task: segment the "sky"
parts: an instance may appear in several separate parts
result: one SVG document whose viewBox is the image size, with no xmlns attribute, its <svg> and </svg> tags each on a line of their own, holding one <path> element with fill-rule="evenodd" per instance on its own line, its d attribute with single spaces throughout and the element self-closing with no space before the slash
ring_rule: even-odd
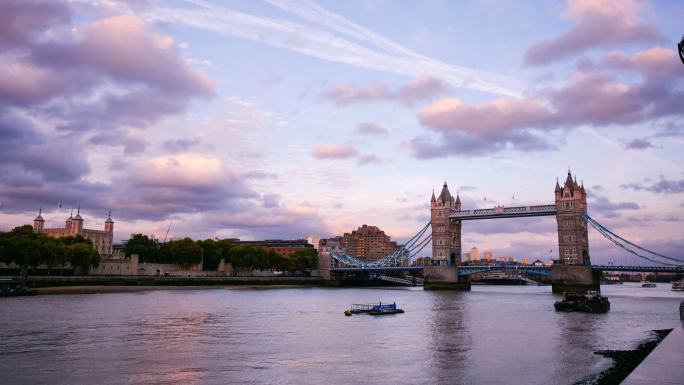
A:
<svg viewBox="0 0 684 385">
<path fill-rule="evenodd" d="M 553 203 L 555 180 L 564 180 L 569 168 L 589 192 L 589 216 L 631 241 L 673 257 L 684 257 L 684 69 L 675 48 L 683 33 L 684 5 L 679 1 L 439 1 L 388 1 L 192 0 L 182 1 L 110 0 L 0 1 L 0 204 L 0 232 L 31 222 L 41 207 L 46 227 L 62 227 L 72 208 L 80 207 L 87 228 L 101 228 L 110 208 L 115 222 L 115 241 L 139 232 L 163 238 L 170 225 L 169 237 L 275 239 L 341 235 L 363 224 L 377 225 L 398 242 L 408 239 L 429 220 L 429 198 L 446 180 L 452 193 L 461 197 L 463 209 Z M 474 246 L 504 256 L 548 259 L 557 255 L 556 223 L 553 217 L 465 222 L 462 236 L 464 252 Z M 632 261 L 597 233 L 590 229 L 590 252 L 593 263 Z"/>
</svg>

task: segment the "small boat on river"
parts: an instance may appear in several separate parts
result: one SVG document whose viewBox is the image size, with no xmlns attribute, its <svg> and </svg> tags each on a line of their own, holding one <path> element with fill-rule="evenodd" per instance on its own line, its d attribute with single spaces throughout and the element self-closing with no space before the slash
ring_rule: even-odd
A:
<svg viewBox="0 0 684 385">
<path fill-rule="evenodd" d="M 654 283 L 649 282 L 644 280 L 644 281 L 640 282 L 642 283 L 641 287 L 644 288 L 654 288 L 658 286 Z"/>
<path fill-rule="evenodd" d="M 676 281 L 672 283 L 672 287 L 671 290 L 676 291 L 684 291 L 684 281 Z"/>
<path fill-rule="evenodd" d="M 29 288 L 22 282 L 17 280 L 4 278 L 0 278 L 0 297 L 19 296 L 28 296 L 35 295 L 38 293 L 34 290 Z"/>
<path fill-rule="evenodd" d="M 608 298 L 601 296 L 597 291 L 588 291 L 586 294 L 582 295 L 570 292 L 564 292 L 563 295 L 562 300 L 555 302 L 554 306 L 557 311 L 575 311 L 591 313 L 606 313 L 610 308 L 610 303 Z"/>
<path fill-rule="evenodd" d="M 350 316 L 354 314 L 361 314 L 380 315 L 399 314 L 404 313 L 404 310 L 396 308 L 396 303 L 388 304 L 382 304 L 382 301 L 377 304 L 352 304 L 350 309 L 349 309 L 344 312 L 346 316 Z"/>
</svg>

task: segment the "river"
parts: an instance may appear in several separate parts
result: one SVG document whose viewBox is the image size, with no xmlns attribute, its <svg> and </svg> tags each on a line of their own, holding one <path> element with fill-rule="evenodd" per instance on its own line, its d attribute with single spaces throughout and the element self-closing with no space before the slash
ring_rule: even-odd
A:
<svg viewBox="0 0 684 385">
<path fill-rule="evenodd" d="M 0 299 L 0 377 L 3 384 L 445 384 L 571 384 L 589 378 L 609 366 L 610 360 L 592 353 L 599 349 L 630 349 L 655 329 L 672 328 L 678 322 L 678 305 L 684 293 L 671 291 L 668 283 L 649 290 L 630 283 L 602 287 L 603 293 L 611 299 L 611 311 L 605 314 L 557 313 L 553 307 L 554 297 L 549 286 L 473 286 L 471 292 L 424 291 L 420 288 L 373 289 L 351 288 L 220 288 L 146 291 L 127 293 L 56 295 Z M 393 301 L 407 313 L 380 317 L 364 315 L 344 316 L 343 312 L 351 303 Z"/>
</svg>

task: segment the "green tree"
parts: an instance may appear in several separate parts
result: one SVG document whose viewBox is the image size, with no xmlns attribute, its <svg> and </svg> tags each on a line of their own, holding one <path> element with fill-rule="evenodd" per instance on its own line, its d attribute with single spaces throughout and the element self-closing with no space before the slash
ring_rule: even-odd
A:
<svg viewBox="0 0 684 385">
<path fill-rule="evenodd" d="M 291 272 L 301 271 L 302 272 L 308 269 L 313 269 L 317 268 L 318 264 L 318 258 L 317 254 L 315 250 L 306 248 L 297 251 L 291 254 L 287 259 L 287 270 Z"/>
<path fill-rule="evenodd" d="M 202 249 L 203 260 L 202 258 L 203 265 L 202 268 L 204 270 L 215 270 L 217 269 L 221 259 L 223 258 L 223 246 L 221 242 L 210 239 L 202 241 L 197 241 L 197 243 Z"/>
<path fill-rule="evenodd" d="M 185 238 L 180 240 L 169 241 L 162 246 L 162 253 L 165 263 L 173 263 L 181 265 L 185 267 L 202 262 L 202 248 L 190 238 Z"/>
<path fill-rule="evenodd" d="M 85 243 L 75 243 L 67 246 L 67 257 L 72 266 L 80 268 L 86 275 L 90 266 L 98 266 L 100 261 L 100 256 L 93 246 Z"/>
<path fill-rule="evenodd" d="M 133 254 L 138 254 L 140 262 L 159 262 L 159 250 L 156 242 L 145 235 L 139 234 L 134 234 L 127 242 L 125 246 L 125 254 L 128 259 Z"/>
</svg>

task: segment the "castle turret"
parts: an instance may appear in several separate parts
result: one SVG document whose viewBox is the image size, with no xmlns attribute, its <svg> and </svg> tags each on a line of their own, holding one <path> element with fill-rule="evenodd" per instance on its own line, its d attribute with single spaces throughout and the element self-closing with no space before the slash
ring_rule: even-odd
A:
<svg viewBox="0 0 684 385">
<path fill-rule="evenodd" d="M 114 222 L 111 217 L 111 210 L 110 208 L 108 215 L 108 217 L 105 222 L 105 227 L 104 227 L 106 232 L 113 233 Z"/>
<path fill-rule="evenodd" d="M 34 233 L 41 233 L 43 232 L 44 224 L 44 220 L 42 217 L 42 208 L 40 208 L 39 211 L 38 216 L 34 219 L 33 224 L 33 229 Z"/>
<path fill-rule="evenodd" d="M 76 236 L 77 235 L 82 235 L 83 231 L 83 220 L 81 216 L 80 215 L 80 205 L 77 210 L 77 215 L 71 219 L 70 235 Z"/>
</svg>

